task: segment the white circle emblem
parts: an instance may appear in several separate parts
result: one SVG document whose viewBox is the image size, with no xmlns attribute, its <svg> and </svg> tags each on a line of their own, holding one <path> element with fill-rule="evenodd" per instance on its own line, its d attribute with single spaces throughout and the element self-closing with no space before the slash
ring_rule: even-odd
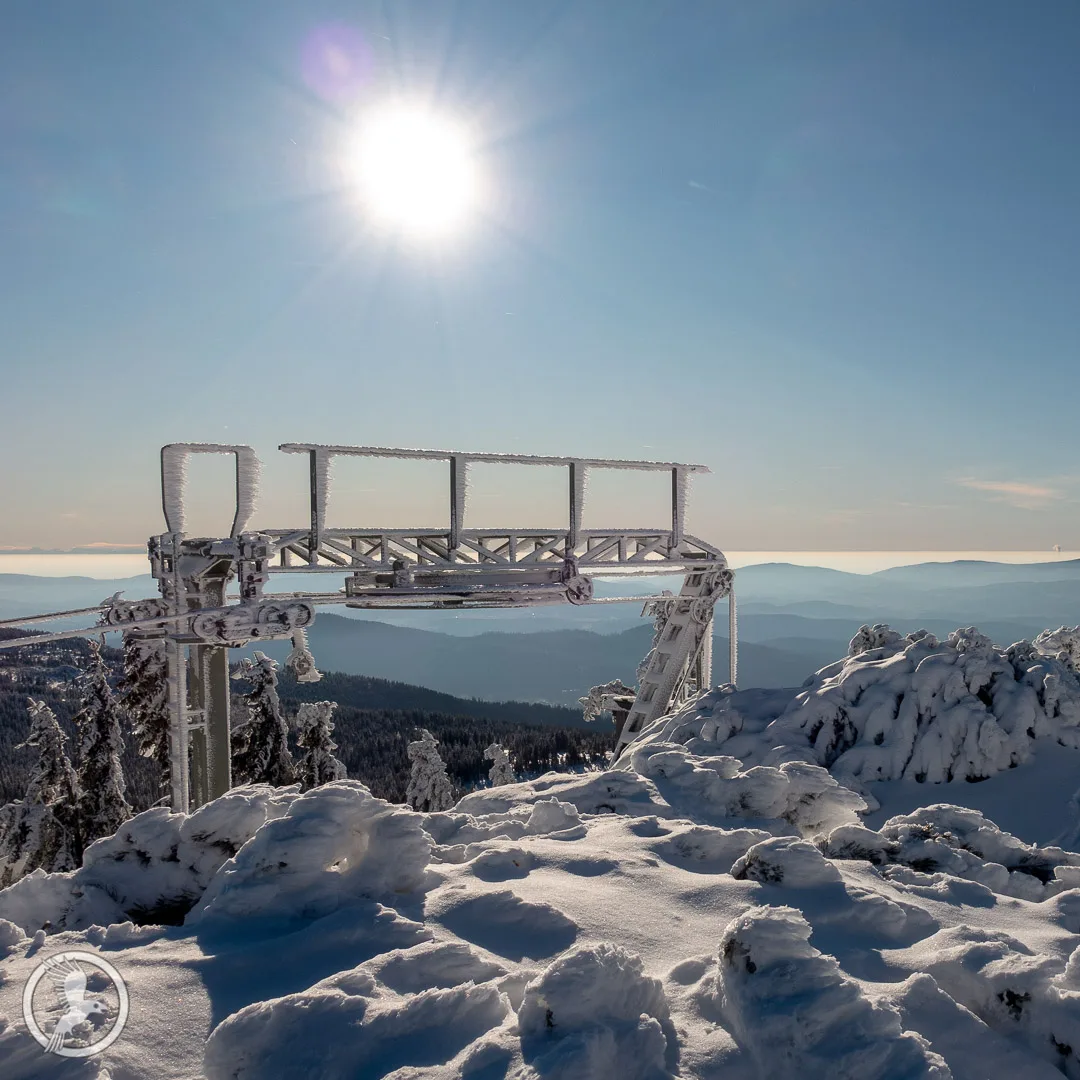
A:
<svg viewBox="0 0 1080 1080">
<path fill-rule="evenodd" d="M 113 965 L 93 953 L 75 951 L 55 954 L 44 959 L 33 972 L 25 985 L 22 998 L 23 1018 L 30 1033 L 46 1052 L 64 1057 L 83 1058 L 102 1052 L 116 1041 L 126 1024 L 129 1008 L 128 992 L 121 975 Z M 94 1037 L 97 1030 L 105 1031 L 99 1039 Z"/>
</svg>

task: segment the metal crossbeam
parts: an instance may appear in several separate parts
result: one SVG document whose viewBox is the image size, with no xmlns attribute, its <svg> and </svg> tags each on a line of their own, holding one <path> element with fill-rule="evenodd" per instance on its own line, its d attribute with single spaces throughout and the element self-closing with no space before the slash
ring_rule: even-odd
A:
<svg viewBox="0 0 1080 1080">
<path fill-rule="evenodd" d="M 301 453 L 315 454 L 326 457 L 341 456 L 362 456 L 392 459 L 414 459 L 470 463 L 520 464 L 548 466 L 577 466 L 647 471 L 668 471 L 677 469 L 689 472 L 710 473 L 710 469 L 705 465 L 674 462 L 659 462 L 650 460 L 612 459 L 581 457 L 469 452 L 406 448 L 395 448 L 307 443 L 283 443 L 277 448 L 283 452 L 292 454 Z M 230 452 L 236 448 L 227 447 Z"/>
<path fill-rule="evenodd" d="M 670 574 L 704 562 L 725 561 L 720 550 L 693 536 L 685 535 L 678 541 L 670 530 L 581 530 L 575 544 L 569 531 L 486 529 L 461 529 L 456 536 L 448 531 L 432 529 L 400 530 L 322 529 L 316 542 L 311 531 L 268 529 L 264 534 L 272 538 L 279 554 L 270 572 L 339 572 L 346 569 L 391 569 L 396 562 L 432 570 L 443 568 L 456 571 L 479 566 L 512 568 L 575 561 L 580 569 L 591 568 L 609 575 L 629 570 L 638 573 Z"/>
</svg>

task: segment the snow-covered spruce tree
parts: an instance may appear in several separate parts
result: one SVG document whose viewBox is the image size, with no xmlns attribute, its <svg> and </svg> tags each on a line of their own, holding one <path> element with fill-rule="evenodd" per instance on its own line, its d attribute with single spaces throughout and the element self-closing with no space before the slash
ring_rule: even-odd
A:
<svg viewBox="0 0 1080 1080">
<path fill-rule="evenodd" d="M 24 800 L 0 808 L 0 889 L 40 867 L 48 872 L 71 870 L 77 868 L 75 822 L 78 789 L 75 772 L 65 752 L 67 737 L 61 730 L 51 709 L 43 702 L 29 699 L 31 726 L 26 739 L 16 748 L 33 747 L 38 749 L 38 760 L 32 772 Z"/>
<path fill-rule="evenodd" d="M 146 639 L 124 634 L 124 675 L 119 687 L 124 707 L 129 717 L 140 755 L 153 761 L 157 767 L 162 792 L 169 791 L 171 782 L 170 759 L 170 717 L 169 713 L 167 660 L 164 640 L 158 639 Z"/>
<path fill-rule="evenodd" d="M 509 759 L 508 753 L 502 745 L 496 742 L 488 746 L 484 752 L 484 760 L 491 760 L 493 764 L 489 771 L 489 778 L 491 787 L 496 787 L 515 782 L 515 775 Z"/>
<path fill-rule="evenodd" d="M 58 803 L 73 807 L 78 795 L 76 774 L 64 748 L 69 739 L 60 728 L 54 713 L 44 701 L 37 701 L 31 698 L 28 705 L 31 727 L 26 739 L 16 748 L 31 747 L 38 749 L 38 760 L 32 772 L 26 795 L 25 802 L 50 805 Z"/>
<path fill-rule="evenodd" d="M 338 745 L 332 740 L 333 726 L 332 715 L 337 706 L 337 702 L 323 701 L 312 703 L 302 703 L 299 707 L 296 720 L 298 730 L 297 745 L 305 752 L 297 767 L 297 778 L 305 791 L 347 777 L 346 765 L 332 754 Z"/>
<path fill-rule="evenodd" d="M 420 739 L 409 743 L 407 749 L 409 758 L 412 763 L 409 783 L 406 794 L 406 802 L 412 809 L 423 812 L 448 810 L 454 803 L 452 788 L 446 772 L 446 767 L 439 754 L 435 737 L 426 729 L 422 729 Z"/>
<path fill-rule="evenodd" d="M 123 710 L 109 683 L 99 643 L 90 642 L 90 663 L 78 680 L 81 691 L 81 709 L 75 720 L 78 737 L 78 766 L 77 779 L 79 792 L 76 815 L 76 825 L 79 860 L 84 849 L 97 839 L 111 835 L 133 814 L 125 797 L 126 785 L 121 763 L 124 746 L 121 723 Z"/>
<path fill-rule="evenodd" d="M 1080 672 L 1080 626 L 1074 627 L 1063 626 L 1056 630 L 1044 630 L 1032 642 L 1035 649 L 1041 654 L 1054 657 L 1074 671 Z"/>
<path fill-rule="evenodd" d="M 251 687 L 242 697 L 248 717 L 244 724 L 232 733 L 232 758 L 233 776 L 235 784 L 262 783 L 277 786 L 291 785 L 296 779 L 296 768 L 287 742 L 288 728 L 282 712 L 277 690 L 277 662 L 256 650 L 252 659 L 244 659 L 233 678 L 247 681 Z"/>
</svg>

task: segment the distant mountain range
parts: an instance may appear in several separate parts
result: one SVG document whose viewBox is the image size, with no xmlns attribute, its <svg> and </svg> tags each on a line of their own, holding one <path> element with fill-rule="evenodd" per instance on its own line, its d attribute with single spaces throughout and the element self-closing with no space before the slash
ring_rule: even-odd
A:
<svg viewBox="0 0 1080 1080">
<path fill-rule="evenodd" d="M 648 623 L 616 635 L 570 630 L 524 634 L 490 633 L 465 638 L 321 613 L 309 632 L 310 646 L 320 668 L 414 683 L 461 697 L 545 702 L 573 707 L 592 685 L 618 678 L 631 685 L 636 681 L 635 668 L 651 647 L 652 627 Z M 811 673 L 840 656 L 834 643 L 794 638 L 779 644 L 743 643 L 740 649 L 740 683 L 749 686 L 798 686 Z M 727 639 L 717 636 L 714 676 L 719 683 L 727 680 Z M 281 660 L 291 648 L 288 642 L 263 642 L 257 648 Z"/>
<path fill-rule="evenodd" d="M 814 670 L 840 657 L 860 623 L 886 622 L 905 632 L 922 627 L 942 637 L 958 626 L 975 625 L 1001 645 L 1032 637 L 1044 628 L 1080 624 L 1080 561 L 1016 564 L 971 561 L 917 564 L 865 575 L 779 563 L 746 567 L 737 572 L 740 648 L 739 685 L 771 688 L 798 685 Z M 618 677 L 633 683 L 636 666 L 650 647 L 651 627 L 637 604 L 484 611 L 355 611 L 340 607 L 322 609 L 311 633 L 312 647 L 321 668 L 400 681 L 467 698 L 514 699 L 573 706 L 591 685 Z M 156 584 L 149 575 L 107 581 L 81 577 L 51 578 L 0 573 L 0 619 L 91 606 L 120 589 L 130 599 L 157 594 Z M 640 581 L 599 582 L 598 594 L 612 596 L 678 589 L 678 577 Z M 336 575 L 280 575 L 271 583 L 274 591 L 310 588 L 333 592 L 341 583 Z M 721 601 L 717 623 L 715 679 L 727 679 L 726 611 Z M 288 644 L 262 646 L 272 655 L 284 657 Z M 49 626 L 86 626 L 85 616 Z"/>
</svg>

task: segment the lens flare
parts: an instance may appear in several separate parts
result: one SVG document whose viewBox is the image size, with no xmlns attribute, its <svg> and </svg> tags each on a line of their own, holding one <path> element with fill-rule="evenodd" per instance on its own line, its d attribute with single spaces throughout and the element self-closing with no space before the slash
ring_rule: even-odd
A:
<svg viewBox="0 0 1080 1080">
<path fill-rule="evenodd" d="M 348 105 L 355 102 L 368 86 L 373 76 L 375 63 L 372 49 L 359 30 L 342 23 L 328 23 L 313 30 L 303 44 L 301 54 L 301 73 L 306 85 L 322 99 L 337 105 Z"/>
</svg>

